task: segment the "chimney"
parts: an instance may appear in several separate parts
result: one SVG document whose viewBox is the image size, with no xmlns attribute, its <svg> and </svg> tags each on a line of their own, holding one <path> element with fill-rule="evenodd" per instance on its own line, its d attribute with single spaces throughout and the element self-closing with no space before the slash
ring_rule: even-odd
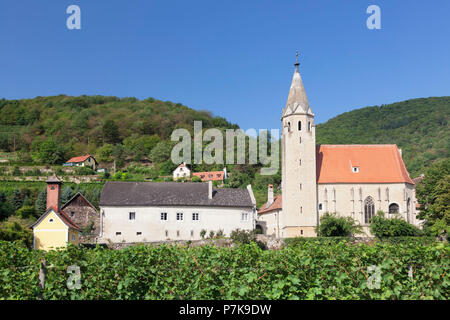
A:
<svg viewBox="0 0 450 320">
<path fill-rule="evenodd" d="M 211 200 L 212 200 L 213 196 L 213 194 L 212 181 L 208 181 L 208 199 Z"/>
<path fill-rule="evenodd" d="M 270 184 L 268 186 L 268 191 L 267 206 L 270 206 L 274 201 L 273 186 L 274 185 Z"/>
<path fill-rule="evenodd" d="M 58 212 L 60 208 L 60 197 L 61 187 L 62 181 L 58 179 L 56 175 L 55 174 L 51 177 L 50 177 L 46 180 L 47 186 L 47 199 L 46 210 L 47 210 L 51 207 Z"/>
</svg>

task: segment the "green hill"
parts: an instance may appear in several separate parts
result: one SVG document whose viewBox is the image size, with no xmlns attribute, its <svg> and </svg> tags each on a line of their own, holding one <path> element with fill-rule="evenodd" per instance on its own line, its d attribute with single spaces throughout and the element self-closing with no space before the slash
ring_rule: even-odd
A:
<svg viewBox="0 0 450 320">
<path fill-rule="evenodd" d="M 433 97 L 408 100 L 387 105 L 367 107 L 344 113 L 324 123 L 317 126 L 316 135 L 318 144 L 396 144 L 401 148 L 404 161 L 411 176 L 415 177 L 422 173 L 424 168 L 428 167 L 435 160 L 442 158 L 448 158 L 450 154 L 450 131 L 448 125 L 450 113 L 450 97 Z"/>
</svg>

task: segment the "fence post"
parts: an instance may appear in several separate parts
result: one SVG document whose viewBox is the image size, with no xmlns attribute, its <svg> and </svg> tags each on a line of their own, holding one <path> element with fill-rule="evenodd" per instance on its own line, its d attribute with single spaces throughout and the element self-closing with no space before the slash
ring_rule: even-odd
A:
<svg viewBox="0 0 450 320">
<path fill-rule="evenodd" d="M 41 290 L 40 299 L 43 300 L 43 291 L 45 287 L 46 268 L 46 263 L 45 258 L 43 261 L 42 259 L 41 266 L 39 272 L 39 286 Z"/>
</svg>

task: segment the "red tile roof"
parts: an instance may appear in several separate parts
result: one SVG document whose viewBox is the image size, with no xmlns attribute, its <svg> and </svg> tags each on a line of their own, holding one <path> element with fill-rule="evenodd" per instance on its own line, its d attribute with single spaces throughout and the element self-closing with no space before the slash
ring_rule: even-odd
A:
<svg viewBox="0 0 450 320">
<path fill-rule="evenodd" d="M 282 209 L 282 196 L 280 195 L 274 197 L 274 201 L 270 206 L 266 208 L 267 204 L 267 202 L 264 204 L 258 212 L 258 214 L 270 213 L 269 212 L 279 209 Z"/>
<path fill-rule="evenodd" d="M 50 207 L 49 207 L 44 214 L 42 214 L 36 222 L 32 225 L 31 226 L 32 228 L 38 224 L 50 211 L 51 210 L 53 210 L 61 219 L 68 227 L 74 229 L 78 231 L 81 231 L 80 227 L 77 226 L 64 211 L 60 210 L 58 211 L 54 209 L 56 208 Z"/>
<path fill-rule="evenodd" d="M 223 181 L 224 177 L 224 171 L 214 171 L 210 172 L 197 172 L 192 174 L 193 176 L 197 176 L 198 177 L 203 181 Z"/>
<path fill-rule="evenodd" d="M 396 144 L 392 145 L 318 145 L 316 156 L 317 183 L 401 183 L 405 183 L 414 184 L 409 175 Z M 359 167 L 359 172 L 352 172 L 352 167 Z"/>
<path fill-rule="evenodd" d="M 86 155 L 82 156 L 79 156 L 70 158 L 66 163 L 76 163 L 83 162 L 89 158 L 89 157 L 93 157 L 90 155 Z"/>
</svg>

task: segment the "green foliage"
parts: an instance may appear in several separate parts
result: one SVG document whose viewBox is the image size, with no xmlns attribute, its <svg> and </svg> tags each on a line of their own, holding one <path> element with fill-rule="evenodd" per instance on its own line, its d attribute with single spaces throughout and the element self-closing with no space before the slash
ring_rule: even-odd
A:
<svg viewBox="0 0 450 320">
<path fill-rule="evenodd" d="M 22 219 L 35 218 L 37 217 L 36 212 L 36 210 L 34 206 L 24 206 L 17 210 L 16 215 L 20 218 Z"/>
<path fill-rule="evenodd" d="M 4 192 L 0 191 L 0 221 L 2 221 L 9 217 L 13 212 L 14 210 L 11 205 L 7 200 L 6 196 Z"/>
<path fill-rule="evenodd" d="M 379 243 L 372 245 L 354 245 L 341 241 L 327 244 L 308 242 L 296 247 L 289 247 L 279 250 L 262 250 L 254 243 L 233 248 L 222 248 L 210 246 L 184 248 L 164 245 L 156 247 L 140 245 L 120 250 L 111 250 L 98 247 L 91 249 L 79 249 L 71 245 L 65 250 L 45 252 L 27 249 L 22 246 L 8 242 L 0 242 L 0 273 L 2 277 L 0 284 L 0 299 L 25 299 L 64 300 L 68 299 L 91 300 L 131 300 L 189 299 L 198 300 L 225 299 L 229 300 L 250 299 L 309 299 L 332 300 L 336 299 L 351 300 L 435 299 L 448 300 L 450 291 L 449 270 L 449 246 L 442 244 L 419 245 Z M 67 268 L 71 265 L 79 265 L 81 274 L 81 288 L 73 290 L 67 288 Z M 369 289 L 367 278 L 372 275 L 367 268 L 373 265 L 378 266 L 381 275 L 379 288 Z M 42 291 L 38 285 L 39 264 L 44 257 L 48 266 L 45 287 Z"/>
<path fill-rule="evenodd" d="M 370 225 L 370 229 L 372 234 L 381 239 L 387 237 L 417 236 L 422 236 L 423 232 L 418 228 L 399 217 L 385 218 L 383 211 L 378 211 L 376 215 L 372 219 Z"/>
<path fill-rule="evenodd" d="M 68 152 L 66 147 L 52 138 L 48 138 L 42 141 L 38 140 L 34 141 L 31 147 L 32 152 L 37 160 L 42 163 L 55 164 L 60 164 L 64 162 L 68 156 Z"/>
<path fill-rule="evenodd" d="M 200 235 L 202 239 L 204 239 L 207 232 L 207 230 L 203 229 L 200 231 Z"/>
<path fill-rule="evenodd" d="M 108 143 L 114 144 L 120 142 L 119 129 L 119 128 L 113 120 L 106 120 L 102 128 L 102 129 L 104 140 L 107 144 Z"/>
<path fill-rule="evenodd" d="M 230 237 L 235 243 L 240 244 L 248 244 L 256 241 L 256 230 L 252 230 L 250 231 L 246 230 L 242 230 L 236 229 L 231 232 Z"/>
<path fill-rule="evenodd" d="M 424 179 L 416 187 L 417 198 L 420 205 L 420 211 L 419 218 L 426 221 L 426 225 L 432 232 L 434 234 L 439 236 L 444 235 L 450 236 L 450 157 L 434 164 L 426 170 Z"/>
<path fill-rule="evenodd" d="M 161 141 L 156 144 L 156 145 L 152 150 L 150 154 L 150 157 L 153 162 L 161 163 L 165 162 L 170 158 L 171 152 L 171 144 L 165 141 Z"/>
<path fill-rule="evenodd" d="M 201 178 L 197 176 L 193 176 L 191 180 L 193 182 L 202 182 Z"/>
<path fill-rule="evenodd" d="M 114 149 L 113 145 L 109 144 L 105 144 L 97 150 L 97 157 L 96 159 L 101 162 L 112 162 L 113 160 L 112 154 Z"/>
<path fill-rule="evenodd" d="M 320 217 L 320 224 L 316 228 L 316 232 L 319 236 L 328 237 L 347 237 L 352 236 L 363 233 L 362 228 L 355 220 L 350 217 L 338 217 L 334 214 L 333 214 L 327 212 Z"/>
<path fill-rule="evenodd" d="M 424 169 L 432 164 L 435 160 L 450 157 L 450 130 L 448 130 L 448 123 L 450 112 L 450 97 L 433 97 L 429 98 L 414 99 L 386 105 L 363 108 L 344 113 L 317 126 L 317 144 L 397 144 L 402 150 L 403 158 L 409 172 L 413 177 L 423 173 Z"/>
<path fill-rule="evenodd" d="M 31 229 L 26 228 L 22 227 L 17 221 L 11 222 L 8 221 L 0 224 L 0 241 L 17 241 L 21 243 L 29 248 L 32 248 L 33 235 Z"/>
<path fill-rule="evenodd" d="M 64 187 L 61 194 L 61 204 L 63 204 L 63 205 L 69 201 L 74 195 L 73 189 L 68 185 Z"/>
<path fill-rule="evenodd" d="M 78 166 L 80 167 L 75 167 L 75 174 L 78 175 L 95 175 L 96 173 L 91 167 L 87 166 Z"/>
<path fill-rule="evenodd" d="M 47 197 L 47 189 L 48 188 L 44 187 L 39 194 L 36 200 L 35 204 L 35 208 L 38 215 L 40 215 L 44 213 L 46 209 Z"/>
</svg>

